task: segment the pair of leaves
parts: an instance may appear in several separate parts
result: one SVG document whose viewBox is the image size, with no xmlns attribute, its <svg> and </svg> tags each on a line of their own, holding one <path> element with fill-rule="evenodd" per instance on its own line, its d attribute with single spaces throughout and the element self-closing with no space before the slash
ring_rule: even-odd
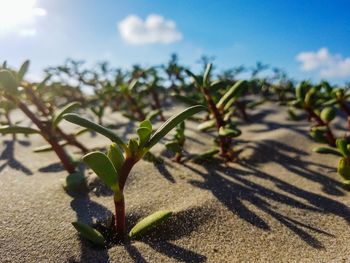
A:
<svg viewBox="0 0 350 263">
<path fill-rule="evenodd" d="M 166 210 L 162 210 L 154 213 L 150 215 L 143 219 L 134 226 L 129 233 L 129 238 L 136 238 L 140 237 L 144 235 L 164 222 L 172 215 L 172 211 Z M 106 242 L 104 237 L 99 231 L 88 225 L 80 222 L 73 222 L 72 224 L 77 231 L 84 237 L 96 245 L 101 247 L 105 246 Z"/>
</svg>

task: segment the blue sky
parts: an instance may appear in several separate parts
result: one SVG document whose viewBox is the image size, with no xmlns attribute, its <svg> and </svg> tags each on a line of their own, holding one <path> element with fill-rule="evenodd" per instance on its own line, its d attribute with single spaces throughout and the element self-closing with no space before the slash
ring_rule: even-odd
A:
<svg viewBox="0 0 350 263">
<path fill-rule="evenodd" d="M 181 62 L 194 66 L 199 57 L 203 54 L 214 56 L 219 69 L 224 69 L 240 65 L 252 66 L 259 61 L 284 69 L 294 78 L 328 79 L 339 84 L 350 80 L 350 28 L 350 1 L 267 1 L 245 0 L 240 1 L 228 0 L 209 1 L 205 0 L 191 1 L 185 0 L 173 1 L 149 0 L 127 1 L 105 0 L 0 0 L 0 60 L 7 60 L 10 65 L 16 66 L 28 58 L 32 61 L 31 75 L 36 76 L 47 66 L 63 63 L 67 57 L 83 59 L 91 63 L 108 59 L 114 66 L 129 66 L 135 63 L 150 65 L 167 61 L 172 52 L 178 53 Z"/>
</svg>

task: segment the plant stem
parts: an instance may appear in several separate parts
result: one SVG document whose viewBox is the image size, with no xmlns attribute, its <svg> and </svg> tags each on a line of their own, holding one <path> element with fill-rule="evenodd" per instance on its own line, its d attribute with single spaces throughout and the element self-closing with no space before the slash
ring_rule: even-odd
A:
<svg viewBox="0 0 350 263">
<path fill-rule="evenodd" d="M 71 162 L 66 153 L 61 145 L 59 145 L 57 138 L 51 129 L 49 128 L 36 117 L 29 109 L 25 104 L 8 95 L 6 98 L 12 101 L 17 104 L 17 105 L 23 112 L 26 116 L 31 119 L 34 124 L 38 127 L 44 137 L 52 147 L 52 148 L 55 152 L 61 161 L 64 167 L 67 171 L 68 173 L 72 173 L 75 172 L 75 167 Z"/>
<path fill-rule="evenodd" d="M 114 201 L 115 205 L 115 224 L 116 230 L 118 235 L 123 238 L 126 232 L 126 228 L 125 209 L 125 203 L 124 196 L 122 193 L 122 199 Z M 123 165 L 120 170 L 119 187 L 121 192 L 123 193 L 124 188 L 126 180 L 132 168 L 135 164 L 137 160 L 131 157 L 127 157 L 125 160 Z"/>
<path fill-rule="evenodd" d="M 165 121 L 165 118 L 163 114 L 160 102 L 159 97 L 157 93 L 157 91 L 156 93 L 153 87 L 151 90 L 151 92 L 155 105 L 155 107 L 158 111 L 159 109 L 160 114 L 159 114 L 161 121 Z"/>
<path fill-rule="evenodd" d="M 119 237 L 123 238 L 126 232 L 126 228 L 125 211 L 125 206 L 124 195 L 121 200 L 115 201 L 114 200 L 115 208 L 115 225 L 117 233 L 119 236 Z"/>
<path fill-rule="evenodd" d="M 83 153 L 87 153 L 89 150 L 83 145 L 79 142 L 78 142 L 74 136 L 65 134 L 58 126 L 56 129 L 57 131 L 68 143 L 69 144 L 73 145 L 79 148 Z"/>
<path fill-rule="evenodd" d="M 138 115 L 138 119 L 141 121 L 142 121 L 146 118 L 144 114 L 140 108 L 136 101 L 131 95 L 127 93 L 126 96 L 127 100 L 130 102 L 132 111 Z"/>
<path fill-rule="evenodd" d="M 218 109 L 215 104 L 206 88 L 202 87 L 202 91 L 209 106 L 209 108 L 212 114 L 213 114 L 216 121 L 216 126 L 218 131 L 219 131 L 221 127 L 225 126 L 226 124 L 221 115 Z M 224 136 L 219 135 L 220 155 L 225 158 L 231 159 L 228 152 L 230 151 L 231 145 L 231 138 Z"/>
</svg>

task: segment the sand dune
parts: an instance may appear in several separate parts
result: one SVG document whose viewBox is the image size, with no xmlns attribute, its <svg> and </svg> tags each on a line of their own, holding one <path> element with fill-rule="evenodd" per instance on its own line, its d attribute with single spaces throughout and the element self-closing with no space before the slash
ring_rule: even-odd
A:
<svg viewBox="0 0 350 263">
<path fill-rule="evenodd" d="M 104 189 L 96 189 L 87 196 L 73 197 L 66 194 L 60 186 L 66 175 L 53 153 L 41 154 L 32 153 L 33 147 L 44 144 L 40 137 L 34 136 L 29 139 L 21 136 L 19 142 L 11 142 L 11 135 L 0 138 L 0 200 L 0 262 L 197 262 L 346 262 L 350 260 L 350 201 L 349 194 L 342 189 L 340 179 L 335 170 L 337 158 L 315 154 L 311 150 L 315 145 L 307 135 L 308 126 L 307 122 L 295 122 L 287 120 L 286 108 L 266 104 L 253 113 L 250 123 L 241 125 L 243 133 L 237 140 L 236 149 L 240 151 L 240 162 L 227 165 L 216 159 L 201 165 L 189 162 L 184 165 L 176 164 L 164 156 L 164 146 L 159 145 L 152 152 L 156 154 L 162 154 L 165 163 L 156 165 L 143 161 L 136 165 L 126 187 L 126 202 L 128 222 L 134 222 L 158 209 L 171 209 L 175 211 L 174 217 L 155 234 L 144 240 L 108 249 L 96 249 L 88 242 L 80 239 L 70 222 L 78 220 L 87 223 L 108 218 L 113 210 L 112 199 Z M 189 122 L 187 132 L 189 138 L 186 148 L 190 153 L 200 152 L 212 145 L 212 136 L 196 132 L 194 123 Z M 107 142 L 103 137 L 87 134 L 80 139 L 90 147 L 105 146 Z M 128 123 L 115 113 L 107 118 L 107 122 Z M 132 129 L 130 124 L 121 126 L 118 131 L 122 136 L 127 128 Z"/>
</svg>

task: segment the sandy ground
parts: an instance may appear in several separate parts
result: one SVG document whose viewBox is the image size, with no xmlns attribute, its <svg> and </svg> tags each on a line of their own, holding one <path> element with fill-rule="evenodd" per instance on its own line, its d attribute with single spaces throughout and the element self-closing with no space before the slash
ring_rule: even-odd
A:
<svg viewBox="0 0 350 263">
<path fill-rule="evenodd" d="M 127 221 L 132 225 L 141 218 L 160 209 L 170 209 L 175 211 L 173 218 L 154 235 L 147 239 L 105 249 L 96 249 L 87 241 L 81 240 L 70 222 L 78 220 L 87 223 L 108 218 L 113 210 L 112 197 L 103 189 L 97 188 L 88 196 L 72 197 L 63 191 L 61 184 L 67 174 L 62 169 L 54 153 L 38 154 L 32 153 L 32 148 L 44 144 L 39 135 L 28 138 L 21 136 L 19 142 L 13 142 L 10 135 L 0 138 L 0 262 L 350 262 L 350 201 L 349 194 L 342 189 L 340 179 L 335 170 L 337 157 L 319 155 L 310 151 L 315 144 L 307 136 L 308 123 L 287 121 L 286 109 L 267 104 L 254 113 L 250 123 L 242 125 L 243 134 L 237 141 L 236 149 L 241 150 L 239 163 L 226 165 L 218 160 L 213 160 L 203 165 L 188 162 L 184 165 L 175 164 L 165 156 L 163 145 L 159 145 L 151 152 L 163 155 L 164 163 L 156 165 L 143 161 L 135 166 L 126 186 Z M 188 122 L 187 150 L 192 153 L 207 149 L 212 143 L 212 137 L 196 132 L 194 123 Z M 122 126 L 117 131 L 122 136 L 135 128 L 117 115 L 111 115 L 104 121 Z M 106 146 L 107 142 L 103 137 L 87 134 L 79 139 L 90 147 Z"/>
</svg>

